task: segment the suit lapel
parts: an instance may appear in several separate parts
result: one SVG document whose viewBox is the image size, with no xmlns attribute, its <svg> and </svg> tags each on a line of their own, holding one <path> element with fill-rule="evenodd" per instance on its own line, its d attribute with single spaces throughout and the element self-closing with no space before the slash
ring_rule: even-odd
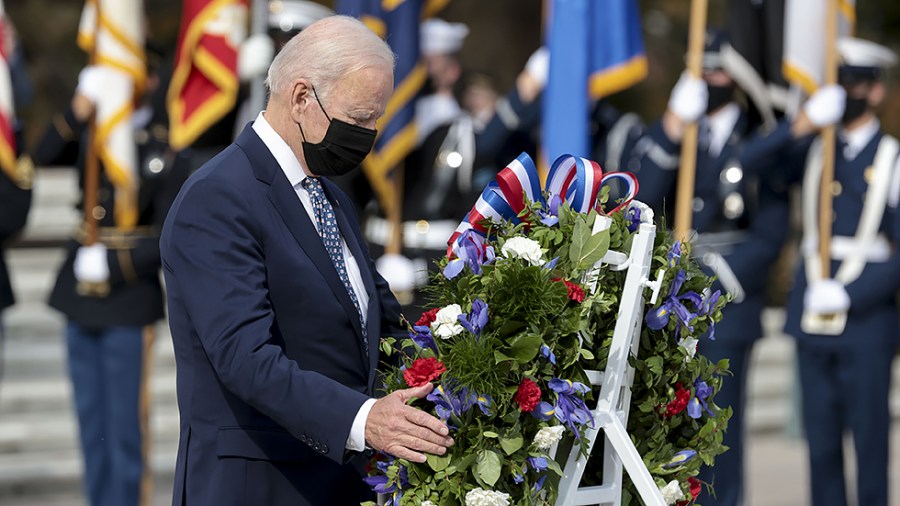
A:
<svg viewBox="0 0 900 506">
<path fill-rule="evenodd" d="M 291 234 L 314 264 L 338 299 L 360 340 L 362 336 L 358 313 L 331 260 L 313 223 L 286 176 L 269 150 L 248 124 L 235 142 L 250 156 L 256 177 L 270 185 L 267 196 L 283 220 Z"/>
<path fill-rule="evenodd" d="M 368 343 L 370 363 L 370 368 L 374 369 L 377 365 L 380 329 L 380 308 L 374 281 L 373 274 L 369 268 L 369 256 L 365 254 L 356 232 L 351 226 L 350 221 L 347 215 L 349 211 L 341 205 L 339 199 L 335 198 L 335 193 L 332 182 L 323 178 L 324 183 L 323 187 L 328 198 L 334 208 L 341 234 L 357 263 L 369 300 L 366 318 L 368 334 Z"/>
</svg>

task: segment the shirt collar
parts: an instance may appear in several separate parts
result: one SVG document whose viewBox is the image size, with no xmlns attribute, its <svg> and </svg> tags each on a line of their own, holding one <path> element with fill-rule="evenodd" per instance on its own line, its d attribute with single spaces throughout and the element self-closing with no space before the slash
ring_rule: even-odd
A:
<svg viewBox="0 0 900 506">
<path fill-rule="evenodd" d="M 844 129 L 841 130 L 841 138 L 846 144 L 844 151 L 846 158 L 851 159 L 856 157 L 869 143 L 878 132 L 880 128 L 880 122 L 877 118 L 873 118 L 872 120 L 851 131 Z"/>
<path fill-rule="evenodd" d="M 287 143 L 284 140 L 270 125 L 265 118 L 264 111 L 261 111 L 252 125 L 252 127 L 276 160 L 280 167 L 287 177 L 291 185 L 296 188 L 307 176 L 294 153 Z"/>
<path fill-rule="evenodd" d="M 726 143 L 731 136 L 740 117 L 741 111 L 739 106 L 735 102 L 730 102 L 717 111 L 712 115 L 707 116 L 707 119 L 710 132 L 710 153 L 718 157 Z"/>
</svg>

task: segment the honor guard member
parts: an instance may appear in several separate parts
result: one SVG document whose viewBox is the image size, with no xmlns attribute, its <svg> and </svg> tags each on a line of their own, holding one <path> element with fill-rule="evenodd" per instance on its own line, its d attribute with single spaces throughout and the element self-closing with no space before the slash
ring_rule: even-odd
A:
<svg viewBox="0 0 900 506">
<path fill-rule="evenodd" d="M 21 122 L 7 110 L 8 120 L 12 123 L 13 135 L 17 152 L 13 153 L 11 163 L 0 165 L 0 313 L 15 302 L 8 270 L 3 254 L 8 243 L 25 227 L 31 202 L 34 172 L 30 156 L 22 154 L 23 139 Z M 3 26 L 6 38 L 3 42 L 4 50 L 7 55 L 14 110 L 19 111 L 29 105 L 33 96 L 32 85 L 25 68 L 25 61 L 13 26 L 7 17 L 3 17 L 0 21 Z M 0 317 L 0 377 L 4 367 L 4 325 Z"/>
<path fill-rule="evenodd" d="M 85 246 L 86 228 L 78 229 L 67 246 L 67 257 L 60 269 L 48 303 L 67 317 L 66 334 L 69 368 L 84 460 L 84 488 L 89 504 L 94 506 L 147 504 L 150 475 L 148 455 L 147 412 L 149 405 L 147 386 L 155 323 L 163 318 L 163 294 L 160 282 L 159 232 L 170 204 L 186 174 L 174 174 L 171 152 L 167 148 L 167 122 L 164 104 L 165 87 L 152 72 L 148 77 L 147 94 L 157 85 L 152 111 L 147 104 L 133 114 L 138 154 L 137 226 L 129 230 L 118 227 L 113 213 L 116 188 L 101 169 L 97 205 L 91 212 L 98 222 L 98 243 Z M 88 120 L 111 79 L 108 68 L 88 67 L 82 71 L 70 108 L 44 133 L 32 156 L 38 165 L 76 165 L 84 188 L 85 153 L 67 158 L 80 145 L 83 152 L 87 143 L 84 137 Z"/>
<path fill-rule="evenodd" d="M 681 77 L 672 91 L 666 112 L 633 147 L 626 169 L 637 174 L 640 180 L 640 199 L 664 217 L 670 226 L 673 221 L 682 140 L 687 123 L 698 122 L 699 133 L 692 224 L 695 233 L 693 253 L 702 266 L 717 278 L 716 288 L 731 295 L 733 301 L 725 307 L 722 321 L 716 327 L 714 336 L 699 343 L 698 351 L 714 363 L 728 358 L 733 377 L 726 379 L 716 397 L 718 406 L 732 406 L 733 414 L 723 441 L 730 449 L 716 458 L 715 467 L 702 469 L 700 479 L 715 486 L 715 498 L 703 494 L 702 504 L 736 505 L 743 503 L 743 451 L 746 381 L 753 343 L 762 335 L 761 314 L 765 304 L 767 273 L 777 258 L 788 231 L 787 185 L 775 181 L 752 177 L 742 168 L 739 157 L 750 127 L 745 108 L 736 99 L 737 86 L 721 57 L 725 37 L 722 31 L 710 31 L 706 35 L 701 78 Z"/>
<path fill-rule="evenodd" d="M 793 122 L 783 121 L 772 134 L 749 143 L 744 156 L 745 166 L 764 171 L 790 171 L 796 182 L 802 181 L 803 237 L 800 262 L 788 301 L 785 332 L 797 338 L 797 354 L 802 397 L 802 417 L 809 450 L 811 503 L 820 506 L 848 504 L 844 469 L 843 436 L 847 429 L 852 433 L 856 459 L 857 504 L 888 505 L 889 395 L 891 368 L 899 333 L 895 294 L 900 284 L 900 219 L 897 209 L 900 198 L 900 171 L 897 139 L 882 132 L 876 115 L 885 98 L 884 70 L 896 63 L 897 57 L 885 47 L 859 39 L 839 39 L 837 46 L 842 62 L 838 73 L 839 85 L 825 86 L 811 96 Z M 833 182 L 831 186 L 833 217 L 830 245 L 830 277 L 823 279 L 818 256 L 819 191 L 822 171 L 822 147 L 816 135 L 821 128 L 838 123 Z"/>
</svg>

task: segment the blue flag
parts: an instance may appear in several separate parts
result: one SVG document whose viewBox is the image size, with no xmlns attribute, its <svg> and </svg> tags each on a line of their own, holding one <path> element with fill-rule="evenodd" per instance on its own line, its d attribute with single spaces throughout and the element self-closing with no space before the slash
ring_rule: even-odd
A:
<svg viewBox="0 0 900 506">
<path fill-rule="evenodd" d="M 553 0 L 551 5 L 548 44 L 550 55 L 548 84 L 543 99 L 543 149 L 549 160 L 553 160 L 564 153 L 587 158 L 591 154 L 589 120 L 591 99 L 599 99 L 627 88 L 643 79 L 647 73 L 647 63 L 644 51 L 639 13 L 636 0 Z"/>
<path fill-rule="evenodd" d="M 338 13 L 358 18 L 387 42 L 396 55 L 396 64 L 394 78 L 394 92 L 387 105 L 385 114 L 377 123 L 378 135 L 373 149 L 363 164 L 363 169 L 384 210 L 389 211 L 397 203 L 395 189 L 391 179 L 391 171 L 415 148 L 417 136 L 415 121 L 415 101 L 426 80 L 426 69 L 419 59 L 420 52 L 419 45 L 420 21 L 445 5 L 448 0 L 395 0 L 390 2 L 381 0 L 338 0 L 336 8 Z"/>
</svg>

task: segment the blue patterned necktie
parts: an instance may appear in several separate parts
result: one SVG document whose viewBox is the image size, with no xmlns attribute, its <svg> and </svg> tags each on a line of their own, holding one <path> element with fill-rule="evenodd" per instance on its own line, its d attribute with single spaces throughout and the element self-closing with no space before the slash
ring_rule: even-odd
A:
<svg viewBox="0 0 900 506">
<path fill-rule="evenodd" d="M 320 181 L 313 177 L 306 177 L 301 184 L 310 197 L 316 220 L 318 224 L 318 231 L 327 252 L 339 276 L 359 315 L 363 338 L 363 346 L 368 357 L 367 331 L 357 296 L 350 282 L 343 256 L 342 243 L 333 207 L 326 197 Z"/>
</svg>

